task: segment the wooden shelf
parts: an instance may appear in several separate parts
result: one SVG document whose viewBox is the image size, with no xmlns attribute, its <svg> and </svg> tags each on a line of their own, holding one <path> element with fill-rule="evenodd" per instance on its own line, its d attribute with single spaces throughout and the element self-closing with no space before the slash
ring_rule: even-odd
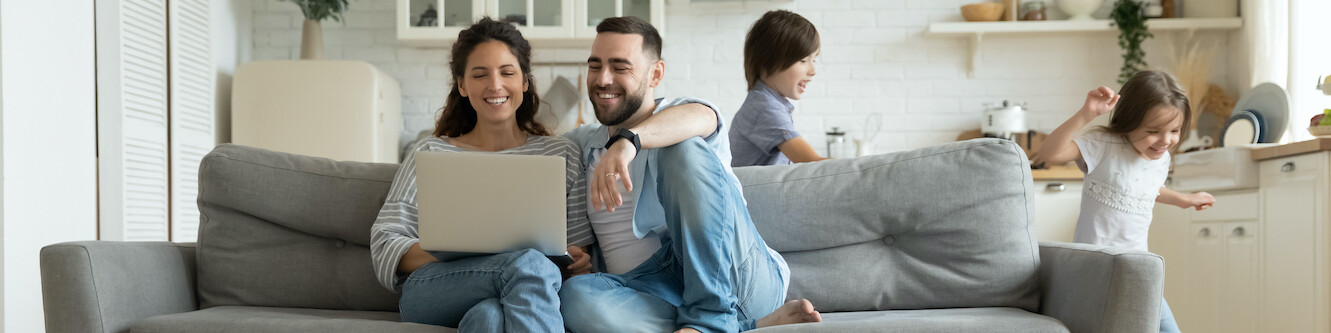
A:
<svg viewBox="0 0 1331 333">
<path fill-rule="evenodd" d="M 970 65 L 967 76 L 972 76 L 979 64 L 980 48 L 984 35 L 991 34 L 1009 34 L 1014 35 L 1027 34 L 1075 33 L 1098 32 L 1116 32 L 1117 28 L 1113 26 L 1111 20 L 1086 20 L 1081 21 L 1055 20 L 1051 21 L 1016 21 L 980 22 L 937 22 L 929 24 L 925 35 L 945 37 L 970 37 Z M 1169 32 L 1185 34 L 1183 40 L 1190 39 L 1197 30 L 1234 30 L 1243 27 L 1243 19 L 1239 17 L 1231 18 L 1185 18 L 1151 19 L 1147 21 L 1148 30 L 1156 33 Z"/>
<path fill-rule="evenodd" d="M 1057 20 L 1055 21 L 1022 21 L 1010 22 L 1006 21 L 990 22 L 941 22 L 931 23 L 928 27 L 927 34 L 937 36 L 967 36 L 977 34 L 1012 34 L 1035 33 L 1084 32 L 1114 32 L 1118 29 L 1112 26 L 1112 20 L 1091 20 L 1079 21 Z M 1147 26 L 1151 31 L 1220 30 L 1228 30 L 1241 28 L 1243 23 L 1242 18 L 1189 18 L 1151 19 L 1147 21 Z"/>
</svg>

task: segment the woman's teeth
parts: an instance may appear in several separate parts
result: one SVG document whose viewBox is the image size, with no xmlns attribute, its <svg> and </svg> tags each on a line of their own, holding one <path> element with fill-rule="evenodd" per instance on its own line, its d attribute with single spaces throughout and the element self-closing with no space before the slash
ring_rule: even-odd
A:
<svg viewBox="0 0 1331 333">
<path fill-rule="evenodd" d="M 496 105 L 501 104 L 507 101 L 509 97 L 502 97 L 500 98 L 491 98 L 485 99 L 487 103 L 488 103 Z"/>
</svg>

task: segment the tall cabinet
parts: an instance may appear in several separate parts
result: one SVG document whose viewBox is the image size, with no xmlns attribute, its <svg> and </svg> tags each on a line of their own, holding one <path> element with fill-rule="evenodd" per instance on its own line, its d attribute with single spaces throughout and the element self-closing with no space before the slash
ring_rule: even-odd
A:
<svg viewBox="0 0 1331 333">
<path fill-rule="evenodd" d="M 1331 297 L 1328 293 L 1331 264 L 1331 237 L 1326 207 L 1331 204 L 1327 194 L 1331 184 L 1328 180 L 1328 160 L 1331 153 L 1324 150 L 1312 153 L 1264 160 L 1259 163 L 1261 204 L 1263 208 L 1264 234 L 1265 245 L 1261 275 L 1265 282 L 1259 303 L 1262 329 L 1269 332 L 1331 332 Z"/>
<path fill-rule="evenodd" d="M 214 145 L 213 95 L 214 87 L 209 2 L 201 0 L 100 0 L 95 2 L 96 26 L 99 239 L 125 241 L 194 241 L 198 222 L 195 204 L 198 162 Z"/>
<path fill-rule="evenodd" d="M 1185 210 L 1172 205 L 1157 204 L 1151 229 L 1150 250 L 1163 256 L 1166 261 L 1165 297 L 1169 302 L 1182 330 L 1202 332 L 1259 332 L 1257 324 L 1258 298 L 1260 294 L 1261 233 L 1259 221 L 1258 193 L 1254 188 L 1212 193 L 1216 199 L 1214 207 L 1205 211 Z"/>
<path fill-rule="evenodd" d="M 1212 193 L 1217 202 L 1210 210 L 1184 212 L 1174 207 L 1158 205 L 1151 231 L 1151 249 L 1166 258 L 1165 294 L 1183 330 L 1202 332 L 1331 332 L 1331 217 L 1326 210 L 1331 204 L 1331 137 L 1253 150 L 1251 155 L 1257 164 L 1255 188 Z"/>
</svg>

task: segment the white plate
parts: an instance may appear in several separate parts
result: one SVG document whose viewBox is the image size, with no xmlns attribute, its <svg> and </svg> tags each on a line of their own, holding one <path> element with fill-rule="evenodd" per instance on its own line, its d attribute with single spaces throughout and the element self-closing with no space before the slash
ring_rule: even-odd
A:
<svg viewBox="0 0 1331 333">
<path fill-rule="evenodd" d="M 1247 110 L 1256 111 L 1261 116 L 1266 132 L 1261 135 L 1262 143 L 1278 142 L 1286 130 L 1290 102 L 1284 89 L 1277 85 L 1269 82 L 1260 84 L 1243 93 L 1231 113 L 1231 117 Z"/>
</svg>

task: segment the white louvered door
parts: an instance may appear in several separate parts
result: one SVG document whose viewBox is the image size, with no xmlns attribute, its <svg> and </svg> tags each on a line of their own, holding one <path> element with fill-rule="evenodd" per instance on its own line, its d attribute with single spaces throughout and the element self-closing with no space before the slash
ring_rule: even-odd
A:
<svg viewBox="0 0 1331 333">
<path fill-rule="evenodd" d="M 171 240 L 178 242 L 192 242 L 196 240 L 199 218 L 199 212 L 196 202 L 198 191 L 198 170 L 201 159 L 214 147 L 214 63 L 212 59 L 211 25 L 209 19 L 209 2 L 205 0 L 169 0 L 170 60 L 170 127 L 171 187 Z"/>
<path fill-rule="evenodd" d="M 103 240 L 148 241 L 168 241 L 169 202 L 168 163 L 168 118 L 166 8 L 164 0 L 97 0 L 97 30 L 99 202 L 99 238 Z"/>
<path fill-rule="evenodd" d="M 96 0 L 99 196 L 99 239 L 123 241 L 194 241 L 198 222 L 198 211 L 194 201 L 197 195 L 197 172 L 199 160 L 213 145 L 213 70 L 208 2 L 201 0 Z"/>
</svg>

